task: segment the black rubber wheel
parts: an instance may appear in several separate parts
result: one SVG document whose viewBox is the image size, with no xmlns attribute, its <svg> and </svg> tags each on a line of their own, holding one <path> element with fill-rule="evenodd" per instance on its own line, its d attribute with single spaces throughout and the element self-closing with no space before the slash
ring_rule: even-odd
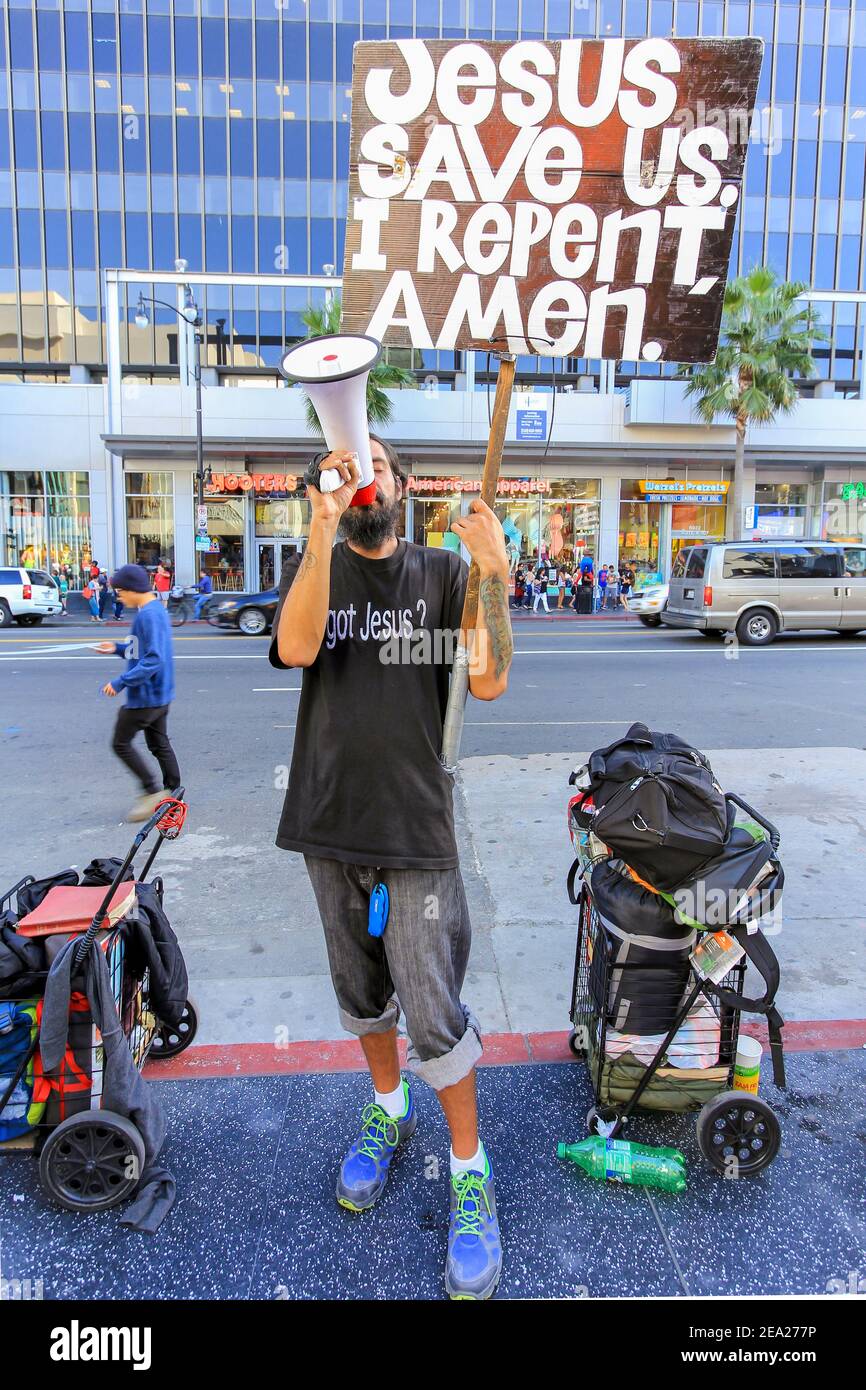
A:
<svg viewBox="0 0 866 1390">
<path fill-rule="evenodd" d="M 80 1212 L 90 1212 L 106 1210 L 129 1197 L 137 1186 L 144 1166 L 145 1150 L 141 1134 L 131 1120 L 110 1111 L 88 1110 L 64 1120 L 48 1137 L 40 1154 L 40 1176 L 43 1187 L 50 1198 L 64 1209 Z"/>
<path fill-rule="evenodd" d="M 594 1105 L 589 1110 L 586 1117 L 586 1126 L 590 1136 L 596 1136 L 599 1132 L 596 1126 L 597 1119 L 607 1124 L 611 1124 L 616 1121 L 620 1114 L 615 1106 L 598 1107 Z"/>
<path fill-rule="evenodd" d="M 644 626 L 653 628 L 661 626 L 661 617 L 658 615 L 637 614 L 639 620 Z"/>
<path fill-rule="evenodd" d="M 579 1044 L 578 1037 L 578 1031 L 574 1028 L 569 1032 L 568 1043 L 569 1049 L 577 1059 L 582 1060 L 586 1059 L 586 1049 Z"/>
<path fill-rule="evenodd" d="M 187 999 L 182 1017 L 176 1025 L 161 1024 L 153 1039 L 148 1058 L 157 1061 L 177 1056 L 191 1044 L 196 1034 L 198 1026 L 198 1014 L 195 1004 L 191 999 Z"/>
<path fill-rule="evenodd" d="M 23 615 L 15 619 L 17 624 L 23 626 L 36 626 L 42 623 L 43 619 L 42 615 Z"/>
<path fill-rule="evenodd" d="M 13 619 L 10 608 L 5 600 L 0 600 L 0 628 L 11 626 Z"/>
<path fill-rule="evenodd" d="M 758 646 L 767 646 L 775 639 L 779 630 L 778 621 L 773 613 L 769 610 L 755 608 L 742 615 L 736 626 L 736 633 L 738 641 L 743 645 Z"/>
<path fill-rule="evenodd" d="M 256 636 L 263 634 L 267 627 L 267 616 L 262 609 L 255 607 L 243 608 L 239 616 L 238 621 L 239 630 L 245 635 Z"/>
<path fill-rule="evenodd" d="M 781 1141 L 781 1130 L 778 1119 L 769 1105 L 758 1097 L 739 1090 L 730 1090 L 721 1094 L 704 1105 L 697 1118 L 696 1135 L 701 1154 L 718 1173 L 736 1177 L 750 1177 L 760 1172 L 772 1162 L 778 1153 Z"/>
</svg>

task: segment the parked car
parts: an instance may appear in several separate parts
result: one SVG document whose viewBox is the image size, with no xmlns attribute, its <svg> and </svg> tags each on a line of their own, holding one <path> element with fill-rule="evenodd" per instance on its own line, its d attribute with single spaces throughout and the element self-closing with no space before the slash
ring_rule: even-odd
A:
<svg viewBox="0 0 866 1390">
<path fill-rule="evenodd" d="M 832 629 L 850 634 L 866 629 L 866 546 L 805 540 L 801 541 L 744 541 L 686 546 L 677 555 L 672 570 L 667 605 L 660 617 L 663 625 L 692 628 L 712 636 L 734 630 L 740 642 L 749 645 L 769 645 L 781 631 Z"/>
<path fill-rule="evenodd" d="M 51 576 L 44 571 L 17 567 L 0 567 L 0 628 L 11 625 L 13 621 L 24 626 L 40 624 L 45 617 L 63 612 L 58 588 Z"/>
<path fill-rule="evenodd" d="M 208 622 L 216 626 L 236 629 L 247 635 L 260 635 L 270 632 L 276 612 L 278 600 L 278 590 L 274 588 L 255 595 L 216 599 L 207 606 L 205 613 Z"/>
<path fill-rule="evenodd" d="M 669 587 L 668 583 L 652 583 L 636 589 L 632 595 L 626 600 L 628 611 L 636 614 L 644 625 L 651 627 L 658 627 L 661 622 L 661 615 L 668 598 Z"/>
</svg>

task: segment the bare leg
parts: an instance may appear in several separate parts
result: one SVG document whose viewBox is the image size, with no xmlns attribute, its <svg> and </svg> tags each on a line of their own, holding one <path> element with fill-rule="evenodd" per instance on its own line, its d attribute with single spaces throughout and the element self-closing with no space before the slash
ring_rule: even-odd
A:
<svg viewBox="0 0 866 1390">
<path fill-rule="evenodd" d="M 455 1157 L 464 1159 L 473 1157 L 478 1149 L 478 1139 L 475 1074 L 474 1068 L 468 1075 L 459 1082 L 441 1090 L 437 1094 L 451 1134 L 451 1144 Z"/>
<path fill-rule="evenodd" d="M 361 1036 L 360 1040 L 371 1075 L 375 1090 L 382 1094 L 393 1092 L 400 1083 L 400 1069 L 397 1045 L 397 1029 L 395 1028 L 382 1033 L 369 1033 Z"/>
</svg>

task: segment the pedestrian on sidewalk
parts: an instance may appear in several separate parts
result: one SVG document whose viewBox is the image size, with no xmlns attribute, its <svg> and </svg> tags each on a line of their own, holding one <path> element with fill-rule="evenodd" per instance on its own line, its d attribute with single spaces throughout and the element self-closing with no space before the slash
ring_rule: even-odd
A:
<svg viewBox="0 0 866 1390">
<path fill-rule="evenodd" d="M 606 566 L 602 566 L 598 576 L 598 593 L 595 608 L 595 612 L 600 612 L 604 608 L 608 583 L 608 571 Z"/>
<path fill-rule="evenodd" d="M 303 854 L 323 924 L 343 1028 L 360 1038 L 374 1090 L 336 1177 L 336 1200 L 351 1212 L 367 1211 L 382 1194 L 396 1150 L 416 1129 L 415 1097 L 400 1072 L 396 1025 L 402 1008 L 410 1041 L 407 1068 L 435 1090 L 450 1129 L 450 1220 L 445 1280 L 451 1298 L 489 1298 L 498 1282 L 502 1261 L 491 1161 L 478 1134 L 474 1069 L 481 1053 L 480 1027 L 460 998 L 468 961 L 471 931 L 455 836 L 451 782 L 439 761 L 454 635 L 460 626 L 468 572 L 465 562 L 448 547 L 421 547 L 396 536 L 406 476 L 392 447 L 371 435 L 377 499 L 369 507 L 350 507 L 360 475 L 355 455 L 334 451 L 320 467 L 338 469 L 344 482 L 330 494 L 308 486 L 311 517 L 307 549 L 284 566 L 269 656 L 276 669 L 304 668 L 291 772 L 276 844 Z M 480 600 L 470 659 L 469 690 L 477 699 L 494 700 L 504 693 L 513 650 L 508 605 L 508 562 L 501 523 L 481 498 L 451 526 L 480 570 Z M 390 618 L 411 614 L 422 635 L 449 639 L 430 643 L 424 663 L 399 656 L 404 641 L 392 638 Z"/>
<path fill-rule="evenodd" d="M 539 601 L 543 603 L 545 613 L 549 613 L 547 587 L 547 568 L 540 562 L 535 571 L 533 579 L 533 589 L 534 597 L 532 613 L 537 612 Z"/>
<path fill-rule="evenodd" d="M 61 570 L 56 577 L 59 593 L 62 612 L 62 616 L 67 616 L 67 605 L 69 589 L 69 582 L 65 572 Z"/>
<path fill-rule="evenodd" d="M 626 561 L 621 568 L 620 577 L 619 599 L 620 605 L 625 612 L 628 608 L 628 604 L 627 600 L 633 589 L 635 581 L 635 574 L 630 562 Z"/>
<path fill-rule="evenodd" d="M 101 620 L 105 621 L 105 612 L 110 596 L 110 587 L 108 577 L 104 569 L 100 569 L 95 581 L 98 591 L 98 613 Z"/>
<path fill-rule="evenodd" d="M 171 586 L 171 572 L 169 563 L 164 560 L 160 560 L 157 566 L 153 581 L 153 588 L 164 606 L 167 607 Z"/>
<path fill-rule="evenodd" d="M 82 593 L 89 606 L 91 617 L 91 622 L 100 623 L 104 621 L 100 616 L 99 609 L 99 589 L 96 577 L 89 577 Z"/>
<path fill-rule="evenodd" d="M 608 580 L 606 590 L 606 608 L 608 611 L 612 609 L 614 610 L 618 607 L 619 599 L 619 578 L 618 573 L 614 566 L 610 565 L 608 568 Z"/>
<path fill-rule="evenodd" d="M 99 651 L 124 657 L 127 663 L 125 672 L 102 686 L 102 695 L 115 698 L 123 689 L 127 690 L 127 704 L 119 711 L 112 743 L 113 751 L 140 782 L 142 791 L 126 818 L 130 823 L 147 820 L 166 793 L 175 791 L 181 783 L 178 763 L 167 733 L 167 717 L 175 691 L 171 627 L 167 612 L 153 591 L 149 575 L 143 567 L 127 563 L 113 574 L 111 583 L 122 604 L 135 612 L 129 636 L 121 641 L 100 643 Z M 158 763 L 162 783 L 132 743 L 139 732 L 143 732 L 147 747 Z"/>
<path fill-rule="evenodd" d="M 212 579 L 205 569 L 195 587 L 198 591 L 198 596 L 195 602 L 194 613 L 194 619 L 199 619 L 203 608 L 207 603 L 211 596 L 213 591 Z"/>
</svg>

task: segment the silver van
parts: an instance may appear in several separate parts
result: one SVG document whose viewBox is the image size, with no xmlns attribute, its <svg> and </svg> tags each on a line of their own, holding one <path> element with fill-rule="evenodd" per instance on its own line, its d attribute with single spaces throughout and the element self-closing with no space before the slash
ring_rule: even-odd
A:
<svg viewBox="0 0 866 1390">
<path fill-rule="evenodd" d="M 866 544 L 839 544 L 816 541 L 778 541 L 774 540 L 697 544 L 679 550 L 672 569 L 667 604 L 661 615 L 663 625 L 692 628 L 715 636 L 733 630 L 741 643 L 757 646 L 770 644 L 781 631 L 829 629 L 855 633 L 866 628 Z"/>
</svg>

